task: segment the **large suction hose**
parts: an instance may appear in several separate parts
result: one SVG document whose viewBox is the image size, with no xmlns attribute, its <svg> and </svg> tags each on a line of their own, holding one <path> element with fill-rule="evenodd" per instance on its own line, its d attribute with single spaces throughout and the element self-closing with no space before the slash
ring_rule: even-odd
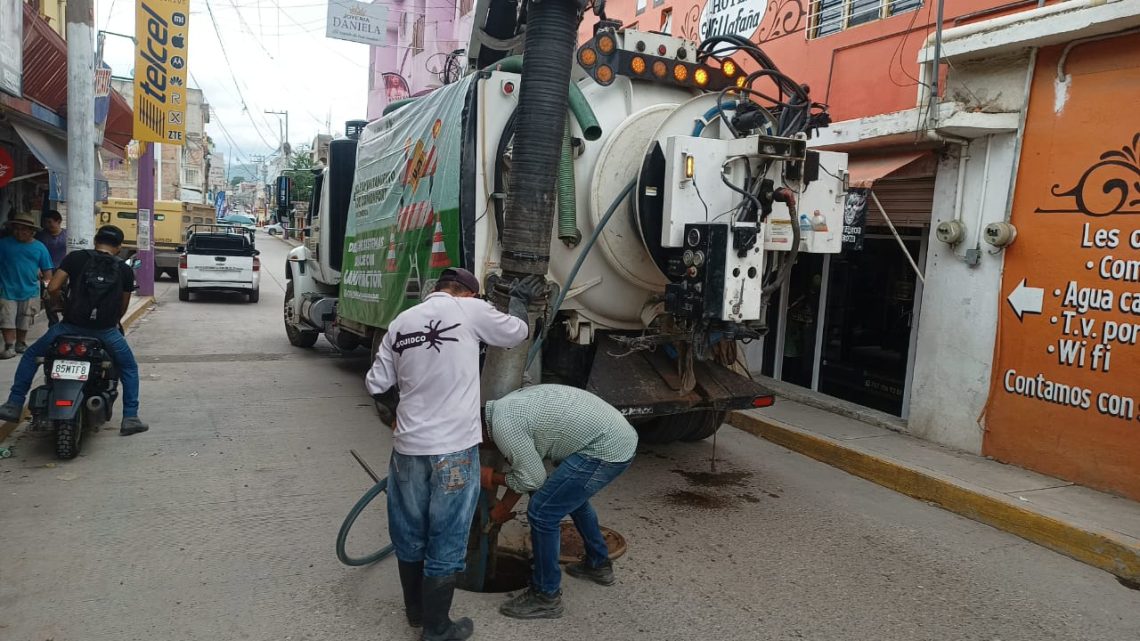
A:
<svg viewBox="0 0 1140 641">
<path fill-rule="evenodd" d="M 545 276 L 549 267 L 551 233 L 557 200 L 556 185 L 569 97 L 570 78 L 579 19 L 577 3 L 572 0 L 546 0 L 529 4 L 512 164 L 502 241 L 501 262 L 503 279 L 490 295 L 499 310 L 507 310 L 510 284 L 518 278 L 532 274 Z M 527 350 L 521 346 L 510 350 L 494 348 L 487 351 L 481 393 L 485 400 L 496 400 L 522 386 Z M 532 301 L 532 336 L 533 320 L 546 305 L 546 300 Z"/>
</svg>

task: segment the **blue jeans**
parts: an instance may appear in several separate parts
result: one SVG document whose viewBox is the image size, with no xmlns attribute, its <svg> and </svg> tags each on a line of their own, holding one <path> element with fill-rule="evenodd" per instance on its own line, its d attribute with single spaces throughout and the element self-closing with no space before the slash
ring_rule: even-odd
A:
<svg viewBox="0 0 1140 641">
<path fill-rule="evenodd" d="M 480 466 L 478 445 L 465 450 L 443 455 L 408 456 L 393 451 L 390 461 L 387 498 L 389 531 L 398 560 L 410 563 L 424 561 L 424 576 L 443 577 L 464 571 L 468 539 L 480 489 Z"/>
<path fill-rule="evenodd" d="M 50 327 L 43 336 L 28 347 L 20 360 L 10 392 L 8 403 L 22 408 L 39 367 L 36 361 L 39 357 L 45 356 L 54 340 L 61 335 L 73 335 L 97 338 L 112 355 L 119 372 L 123 390 L 123 417 L 134 417 L 138 415 L 139 401 L 139 372 L 137 363 L 127 340 L 117 328 L 99 329 L 84 328 L 61 322 Z"/>
<path fill-rule="evenodd" d="M 611 482 L 628 468 L 632 461 L 610 463 L 579 454 L 574 454 L 562 461 L 542 486 L 530 498 L 527 511 L 534 555 L 532 586 L 535 590 L 548 595 L 558 592 L 561 578 L 559 563 L 560 551 L 560 522 L 569 513 L 585 544 L 586 562 L 593 567 L 599 567 L 609 560 L 608 549 L 598 523 L 598 518 L 588 499 Z"/>
</svg>

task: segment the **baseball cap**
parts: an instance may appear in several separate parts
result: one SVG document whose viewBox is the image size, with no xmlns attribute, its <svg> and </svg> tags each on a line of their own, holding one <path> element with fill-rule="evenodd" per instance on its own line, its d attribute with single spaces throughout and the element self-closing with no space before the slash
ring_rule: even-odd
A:
<svg viewBox="0 0 1140 641">
<path fill-rule="evenodd" d="M 438 285 L 447 282 L 454 282 L 466 288 L 475 294 L 479 294 L 480 290 L 480 283 L 473 273 L 463 268 L 447 268 L 442 273 L 437 282 Z"/>
</svg>

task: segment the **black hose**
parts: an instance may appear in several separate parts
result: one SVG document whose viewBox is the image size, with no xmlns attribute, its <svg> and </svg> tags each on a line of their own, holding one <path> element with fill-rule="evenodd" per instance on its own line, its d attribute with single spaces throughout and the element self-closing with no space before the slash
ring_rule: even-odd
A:
<svg viewBox="0 0 1140 641">
<path fill-rule="evenodd" d="M 577 3 L 567 0 L 545 0 L 529 5 L 519 103 L 517 109 L 517 122 L 503 236 L 501 264 L 504 274 L 546 274 L 549 262 L 551 232 L 556 210 L 556 181 L 568 100 L 568 91 L 579 19 Z"/>
</svg>

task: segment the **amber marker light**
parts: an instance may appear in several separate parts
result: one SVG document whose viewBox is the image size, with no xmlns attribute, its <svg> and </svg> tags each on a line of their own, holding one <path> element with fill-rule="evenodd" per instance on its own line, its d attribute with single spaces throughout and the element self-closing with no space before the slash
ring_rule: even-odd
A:
<svg viewBox="0 0 1140 641">
<path fill-rule="evenodd" d="M 694 79 L 697 85 L 701 87 L 705 87 L 708 83 L 709 79 L 709 74 L 708 70 L 702 67 L 703 68 L 697 68 L 694 74 Z"/>
<path fill-rule="evenodd" d="M 613 82 L 614 76 L 613 70 L 609 65 L 602 65 L 598 66 L 595 72 L 595 77 L 599 84 L 607 85 Z"/>
<path fill-rule="evenodd" d="M 597 40 L 598 49 L 605 55 L 609 55 L 613 53 L 616 48 L 616 43 L 612 36 L 608 35 L 602 35 Z"/>
<path fill-rule="evenodd" d="M 584 67 L 591 67 L 595 65 L 597 61 L 597 53 L 593 48 L 587 47 L 583 47 L 579 52 L 578 56 L 579 64 Z"/>
<path fill-rule="evenodd" d="M 652 67 L 653 75 L 658 78 L 662 79 L 666 76 L 667 72 L 667 66 L 665 62 L 661 61 L 655 61 Z"/>
<path fill-rule="evenodd" d="M 631 59 L 630 66 L 633 72 L 639 75 L 644 74 L 647 68 L 645 59 L 640 56 L 636 56 Z"/>
<path fill-rule="evenodd" d="M 730 59 L 723 61 L 721 69 L 722 68 L 723 73 L 728 77 L 731 77 L 735 75 L 737 71 L 737 67 L 734 61 Z"/>
<path fill-rule="evenodd" d="M 745 85 L 746 81 L 746 77 L 744 76 L 740 76 L 736 79 L 735 83 L 738 88 L 743 88 Z"/>
<path fill-rule="evenodd" d="M 688 69 L 685 65 L 681 64 L 676 64 L 673 69 L 673 76 L 675 80 L 679 82 L 683 82 L 687 80 L 688 76 Z"/>
</svg>

